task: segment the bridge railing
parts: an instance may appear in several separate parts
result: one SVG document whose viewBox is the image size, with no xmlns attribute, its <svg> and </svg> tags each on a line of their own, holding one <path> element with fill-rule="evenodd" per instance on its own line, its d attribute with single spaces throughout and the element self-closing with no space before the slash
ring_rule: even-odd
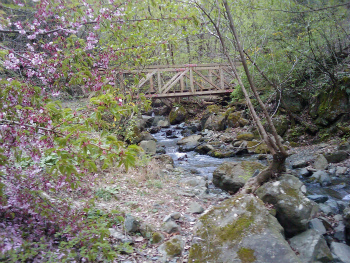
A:
<svg viewBox="0 0 350 263">
<path fill-rule="evenodd" d="M 232 92 L 236 85 L 228 64 L 187 64 L 183 65 L 159 65 L 149 66 L 142 69 L 128 70 L 121 71 L 118 77 L 122 86 L 125 82 L 124 80 L 131 74 L 139 74 L 143 73 L 144 77 L 140 80 L 136 87 L 138 91 L 142 91 L 149 97 L 163 98 L 172 97 L 197 96 L 210 95 L 218 95 Z"/>
</svg>

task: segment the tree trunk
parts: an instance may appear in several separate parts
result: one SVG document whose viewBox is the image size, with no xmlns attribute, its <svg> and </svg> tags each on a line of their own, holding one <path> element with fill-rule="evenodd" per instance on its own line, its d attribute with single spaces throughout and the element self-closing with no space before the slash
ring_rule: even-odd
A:
<svg viewBox="0 0 350 263">
<path fill-rule="evenodd" d="M 239 75 L 235 64 L 227 51 L 225 43 L 218 24 L 216 24 L 205 9 L 197 3 L 198 6 L 208 18 L 213 25 L 217 33 L 223 49 L 223 53 L 224 53 L 244 94 L 247 104 L 255 124 L 257 127 L 263 139 L 273 156 L 273 160 L 270 164 L 269 167 L 248 181 L 241 191 L 244 193 L 252 193 L 265 182 L 274 177 L 278 177 L 281 172 L 285 171 L 285 161 L 288 156 L 278 136 L 277 132 L 267 111 L 266 107 L 260 98 L 249 71 L 243 51 L 243 49 L 239 41 L 238 35 L 234 25 L 231 13 L 226 0 L 222 0 L 228 19 L 231 32 L 233 34 L 236 46 L 240 54 L 240 56 L 248 81 L 251 89 L 259 104 L 263 111 L 265 117 L 269 126 L 272 131 L 272 136 L 274 137 L 269 136 L 262 124 L 260 119 L 255 110 L 248 93 Z M 219 2 L 216 8 L 220 9 Z"/>
</svg>

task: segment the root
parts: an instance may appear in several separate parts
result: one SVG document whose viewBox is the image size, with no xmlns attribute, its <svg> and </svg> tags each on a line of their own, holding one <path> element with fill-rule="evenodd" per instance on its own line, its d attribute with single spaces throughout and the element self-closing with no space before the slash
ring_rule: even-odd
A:
<svg viewBox="0 0 350 263">
<path fill-rule="evenodd" d="M 250 178 L 246 183 L 244 187 L 241 189 L 240 193 L 247 194 L 253 193 L 262 185 L 266 182 L 273 178 L 275 178 L 279 177 L 281 173 L 286 171 L 285 164 L 285 159 L 288 157 L 284 154 L 281 153 L 277 153 L 273 155 L 273 160 L 270 164 L 268 168 L 262 171 L 255 177 Z"/>
</svg>

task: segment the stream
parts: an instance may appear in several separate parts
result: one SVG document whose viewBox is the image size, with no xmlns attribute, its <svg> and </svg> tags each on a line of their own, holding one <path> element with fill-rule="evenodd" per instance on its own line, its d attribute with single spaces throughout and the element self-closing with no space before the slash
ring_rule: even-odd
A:
<svg viewBox="0 0 350 263">
<path fill-rule="evenodd" d="M 260 162 L 267 166 L 267 161 L 261 161 L 257 159 L 257 155 L 246 155 L 228 158 L 222 158 L 222 159 L 200 154 L 194 151 L 186 152 L 179 152 L 177 142 L 184 137 L 181 133 L 184 129 L 184 124 L 174 125 L 168 128 L 163 128 L 152 136 L 157 140 L 157 144 L 164 147 L 167 155 L 172 157 L 174 161 L 175 167 L 179 167 L 191 172 L 191 173 L 203 176 L 211 181 L 212 179 L 214 170 L 221 164 L 225 162 L 234 161 L 238 162 L 247 160 Z M 350 188 L 349 181 L 346 177 L 342 179 L 338 178 L 332 178 L 332 184 L 326 187 L 322 187 L 317 183 L 308 183 L 301 175 L 300 178 L 306 186 L 308 191 L 307 195 L 326 195 L 330 201 L 350 201 L 346 199 L 350 198 Z M 171 131 L 171 137 L 166 136 L 167 131 Z"/>
</svg>

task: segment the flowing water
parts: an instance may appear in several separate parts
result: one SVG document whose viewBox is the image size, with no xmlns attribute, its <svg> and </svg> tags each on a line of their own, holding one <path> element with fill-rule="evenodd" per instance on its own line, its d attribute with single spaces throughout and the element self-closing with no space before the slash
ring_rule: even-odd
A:
<svg viewBox="0 0 350 263">
<path fill-rule="evenodd" d="M 159 132 L 153 135 L 154 138 L 157 139 L 157 143 L 165 147 L 166 153 L 172 157 L 174 161 L 176 167 L 180 167 L 198 174 L 203 176 L 211 180 L 213 172 L 218 166 L 224 162 L 233 161 L 258 160 L 253 156 L 251 155 L 219 159 L 207 155 L 203 155 L 198 153 L 194 151 L 186 152 L 179 152 L 177 142 L 182 138 L 181 131 L 183 130 L 181 125 L 179 126 L 173 126 L 167 129 L 163 129 Z M 172 131 L 172 135 L 176 136 L 178 138 L 169 138 L 165 135 L 167 131 Z"/>
<path fill-rule="evenodd" d="M 179 152 L 177 142 L 183 137 L 181 133 L 184 129 L 184 125 L 179 125 L 177 126 L 172 126 L 169 128 L 163 128 L 157 133 L 153 135 L 159 145 L 164 146 L 166 153 L 172 157 L 174 161 L 175 167 L 180 167 L 193 173 L 198 174 L 212 180 L 212 176 L 215 169 L 224 162 L 233 161 L 242 161 L 246 160 L 257 161 L 257 155 L 250 155 L 219 159 L 206 155 L 202 155 L 193 151 L 187 152 Z M 305 182 L 303 178 L 299 178 L 306 184 L 308 190 L 308 194 L 316 194 L 327 195 L 332 200 L 341 200 L 350 194 L 350 187 L 348 182 L 344 185 L 343 181 L 338 184 L 335 180 L 332 185 L 328 187 L 320 187 L 319 184 Z M 171 137 L 167 137 L 167 131 L 171 131 Z M 265 161 L 264 165 L 267 165 Z"/>
</svg>

